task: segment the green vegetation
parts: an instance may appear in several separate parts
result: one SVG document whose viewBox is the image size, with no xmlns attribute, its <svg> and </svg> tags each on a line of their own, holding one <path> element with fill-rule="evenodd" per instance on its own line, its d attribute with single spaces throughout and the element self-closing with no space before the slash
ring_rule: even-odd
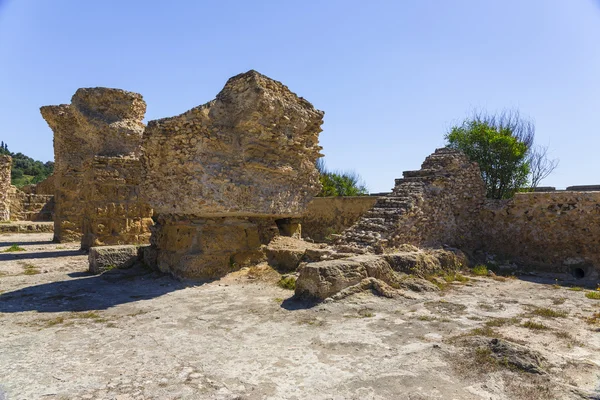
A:
<svg viewBox="0 0 600 400">
<path fill-rule="evenodd" d="M 286 276 L 288 277 L 283 277 L 278 281 L 278 285 L 281 287 L 285 289 L 291 290 L 295 290 L 295 285 L 296 281 L 295 277 L 291 276 Z"/>
<path fill-rule="evenodd" d="M 20 252 L 25 251 L 27 250 L 21 247 L 16 244 L 13 244 L 7 249 L 2 252 L 8 253 L 6 252 Z"/>
<path fill-rule="evenodd" d="M 583 288 L 579 287 L 578 287 L 574 286 L 576 287 L 571 287 L 567 290 L 574 291 L 583 291 Z"/>
<path fill-rule="evenodd" d="M 53 173 L 54 163 L 50 161 L 45 163 L 33 159 L 21 153 L 14 153 L 10 152 L 6 143 L 0 141 L 0 155 L 8 155 L 12 157 L 11 183 L 17 187 L 21 187 L 29 184 L 33 184 L 41 182 Z"/>
<path fill-rule="evenodd" d="M 320 181 L 322 186 L 321 192 L 317 195 L 318 197 L 339 196 L 359 196 L 368 195 L 368 191 L 361 178 L 357 173 L 350 171 L 340 172 L 342 171 L 329 171 L 326 167 L 323 159 L 318 159 L 317 164 L 317 168 L 320 174 Z"/>
<path fill-rule="evenodd" d="M 34 265 L 28 264 L 23 266 L 24 270 L 24 275 L 36 275 L 41 273 L 40 269 Z"/>
<path fill-rule="evenodd" d="M 550 329 L 545 325 L 530 320 L 523 323 L 522 326 L 532 330 L 545 330 Z"/>
<path fill-rule="evenodd" d="M 511 317 L 513 318 L 494 318 L 489 320 L 485 322 L 486 327 L 500 327 L 509 324 L 517 324 L 521 321 L 520 318 L 516 317 Z"/>
<path fill-rule="evenodd" d="M 589 291 L 591 292 L 587 292 L 585 296 L 590 299 L 600 300 L 600 292 L 596 291 Z"/>
<path fill-rule="evenodd" d="M 484 264 L 480 264 L 476 266 L 471 270 L 472 274 L 476 275 L 477 276 L 487 276 L 488 274 L 488 270 L 487 266 L 483 265 Z"/>
<path fill-rule="evenodd" d="M 568 314 L 567 312 L 563 311 L 558 311 L 548 308 L 537 308 L 530 312 L 534 315 L 546 318 L 565 318 Z"/>
<path fill-rule="evenodd" d="M 453 126 L 445 136 L 447 146 L 460 150 L 465 153 L 470 160 L 478 162 L 487 191 L 487 197 L 495 199 L 511 198 L 516 192 L 529 188 L 534 188 L 557 167 L 559 161 L 547 159 L 547 147 L 533 147 L 535 128 L 532 122 L 522 118 L 516 110 L 493 115 L 482 112 L 475 112 L 471 117 L 466 119 L 459 125 Z"/>
</svg>

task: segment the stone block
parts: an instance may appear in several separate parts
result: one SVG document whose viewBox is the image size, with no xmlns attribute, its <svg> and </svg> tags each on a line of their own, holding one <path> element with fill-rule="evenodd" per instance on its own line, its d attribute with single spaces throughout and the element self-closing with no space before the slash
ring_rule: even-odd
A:
<svg viewBox="0 0 600 400">
<path fill-rule="evenodd" d="M 132 267 L 138 260 L 138 247 L 133 245 L 119 245 L 117 246 L 108 246 L 94 247 L 90 248 L 88 259 L 89 261 L 89 272 L 93 274 L 99 274 L 105 271 L 110 270 L 115 268 L 124 269 Z"/>
</svg>

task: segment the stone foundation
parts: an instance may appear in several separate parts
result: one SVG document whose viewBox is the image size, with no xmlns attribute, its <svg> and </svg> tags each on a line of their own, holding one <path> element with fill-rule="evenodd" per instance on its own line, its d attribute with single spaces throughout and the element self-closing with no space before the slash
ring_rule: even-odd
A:
<svg viewBox="0 0 600 400">
<path fill-rule="evenodd" d="M 196 217 L 191 215 L 187 216 L 168 215 L 160 214 L 154 226 L 151 241 L 150 256 L 146 256 L 145 261 L 149 264 L 156 267 L 162 271 L 170 273 L 182 278 L 205 279 L 217 278 L 245 266 L 249 266 L 267 260 L 264 246 L 280 233 L 274 219 L 270 218 L 219 217 L 213 218 Z"/>
</svg>

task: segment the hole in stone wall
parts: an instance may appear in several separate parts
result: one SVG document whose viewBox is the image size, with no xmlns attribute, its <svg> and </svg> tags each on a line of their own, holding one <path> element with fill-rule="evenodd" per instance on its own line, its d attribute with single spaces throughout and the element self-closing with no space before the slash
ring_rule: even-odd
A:
<svg viewBox="0 0 600 400">
<path fill-rule="evenodd" d="M 581 279 L 585 277 L 585 271 L 581 268 L 573 268 L 572 273 L 575 279 Z"/>
</svg>

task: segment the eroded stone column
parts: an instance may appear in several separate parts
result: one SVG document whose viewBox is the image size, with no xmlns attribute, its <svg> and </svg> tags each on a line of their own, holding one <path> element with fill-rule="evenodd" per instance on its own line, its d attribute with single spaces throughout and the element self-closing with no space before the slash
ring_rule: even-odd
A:
<svg viewBox="0 0 600 400">
<path fill-rule="evenodd" d="M 10 221 L 10 208 L 11 178 L 12 158 L 7 155 L 0 155 L 0 221 Z"/>
<path fill-rule="evenodd" d="M 318 140 L 323 113 L 293 93 L 284 85 L 254 71 L 232 77 L 214 100 L 175 117 L 150 121 L 144 133 L 142 162 L 144 171 L 143 193 L 158 216 L 152 235 L 147 261 L 157 265 L 162 270 L 186 278 L 211 278 L 220 276 L 241 266 L 264 259 L 263 245 L 280 233 L 276 220 L 286 220 L 279 224 L 295 231 L 289 224 L 290 218 L 300 218 L 312 197 L 320 191 L 319 174 L 314 164 L 321 155 Z"/>
<path fill-rule="evenodd" d="M 143 118 L 147 107 L 141 95 L 119 89 L 99 88 L 85 88 L 77 90 L 69 105 L 47 106 L 41 108 L 42 115 L 54 132 L 55 169 L 54 173 L 55 189 L 55 240 L 60 242 L 82 240 L 82 247 L 87 248 L 94 245 L 111 244 L 147 244 L 151 213 L 150 207 L 140 205 L 139 190 L 131 188 L 139 184 L 140 168 L 139 160 L 141 139 L 144 129 Z"/>
</svg>

